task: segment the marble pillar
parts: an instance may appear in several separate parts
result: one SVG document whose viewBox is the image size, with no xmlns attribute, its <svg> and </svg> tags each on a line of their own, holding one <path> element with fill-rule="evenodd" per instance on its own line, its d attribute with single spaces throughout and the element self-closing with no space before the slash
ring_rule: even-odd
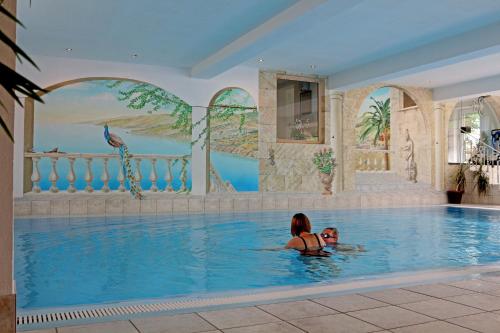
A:
<svg viewBox="0 0 500 333">
<path fill-rule="evenodd" d="M 331 144 L 334 151 L 337 165 L 334 183 L 334 192 L 337 193 L 342 192 L 344 189 L 343 162 L 343 96 L 343 92 L 337 91 L 331 91 L 329 95 L 331 112 L 330 121 L 330 126 L 332 135 Z"/>
<path fill-rule="evenodd" d="M 434 145 L 435 160 L 434 167 L 435 168 L 434 173 L 435 177 L 434 182 L 435 190 L 442 191 L 444 188 L 444 143 L 444 129 L 443 125 L 445 109 L 445 105 L 441 103 L 433 103 L 434 121 L 434 132 L 435 136 Z"/>
</svg>

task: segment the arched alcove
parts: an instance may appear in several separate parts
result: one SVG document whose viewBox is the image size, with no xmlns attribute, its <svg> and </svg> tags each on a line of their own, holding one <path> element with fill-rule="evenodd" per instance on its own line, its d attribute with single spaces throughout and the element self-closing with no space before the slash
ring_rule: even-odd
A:
<svg viewBox="0 0 500 333">
<path fill-rule="evenodd" d="M 385 183 L 381 172 L 393 173 L 394 183 L 408 178 L 407 147 L 413 141 L 414 157 L 418 172 L 417 177 L 419 183 L 432 184 L 432 133 L 428 124 L 432 124 L 432 96 L 429 90 L 417 88 L 408 88 L 380 83 L 362 88 L 353 89 L 345 92 L 344 99 L 344 145 L 350 148 L 344 150 L 344 185 L 346 189 L 357 189 L 360 182 L 357 175 L 366 171 L 376 171 L 380 174 L 372 177 L 377 178 L 375 186 Z M 375 100 L 379 101 L 382 107 L 387 100 L 390 107 L 389 120 L 385 122 L 388 132 L 372 130 L 361 139 L 362 130 L 367 128 L 362 125 L 364 107 L 370 110 L 370 104 L 376 105 Z M 373 183 L 374 179 L 369 178 L 366 183 Z"/>
<path fill-rule="evenodd" d="M 215 191 L 219 185 L 214 184 L 218 176 L 223 183 L 237 191 L 258 191 L 258 178 L 259 174 L 258 159 L 258 117 L 257 106 L 252 96 L 244 89 L 237 87 L 229 87 L 221 90 L 212 97 L 209 107 L 210 119 L 209 123 L 210 131 L 210 161 L 216 175 L 211 173 L 211 190 Z"/>
<path fill-rule="evenodd" d="M 478 97 L 480 98 L 469 99 L 458 101 L 455 105 L 448 120 L 448 131 L 447 136 L 448 140 L 448 150 L 447 159 L 448 163 L 462 163 L 466 162 L 468 158 L 465 145 L 466 142 L 471 146 L 476 145 L 480 141 L 492 146 L 491 131 L 500 128 L 500 121 L 499 117 L 500 111 L 496 102 L 492 97 Z"/>
<path fill-rule="evenodd" d="M 43 94 L 44 104 L 36 103 L 27 99 L 25 109 L 25 151 L 45 152 L 57 148 L 59 152 L 74 153 L 111 153 L 114 149 L 106 143 L 103 137 L 103 125 L 107 124 L 112 132 L 120 136 L 127 145 L 130 153 L 134 154 L 191 155 L 191 106 L 175 95 L 163 89 L 145 82 L 127 79 L 103 77 L 91 77 L 62 82 L 48 87 Z M 85 187 L 83 161 L 77 160 L 75 164 L 76 179 L 75 185 L 78 191 Z M 149 188 L 151 184 L 150 176 L 152 165 L 147 163 L 141 163 L 141 171 L 144 176 L 140 184 L 145 188 Z M 50 186 L 46 173 L 49 172 L 48 160 L 39 162 L 42 175 L 41 185 L 43 191 Z M 118 160 L 110 160 L 109 169 L 111 173 L 110 189 L 116 189 L 119 185 L 115 174 L 119 168 L 115 165 Z M 25 161 L 25 190 L 29 190 L 31 170 L 29 161 Z M 66 161 L 58 161 L 57 169 L 61 175 L 66 175 L 69 167 Z M 60 177 L 57 183 L 59 189 L 66 189 L 69 183 L 64 177 Z M 103 185 L 100 177 L 93 177 L 92 186 L 97 189 Z M 158 174 L 165 174 L 166 164 L 158 162 Z M 101 175 L 101 165 L 93 164 L 94 175 Z M 163 177 L 157 180 L 160 188 L 166 186 Z M 174 177 L 174 190 L 180 187 L 179 179 Z M 174 173 L 179 172 L 180 163 L 173 168 Z M 188 172 L 188 186 L 190 186 L 190 172 Z"/>
</svg>

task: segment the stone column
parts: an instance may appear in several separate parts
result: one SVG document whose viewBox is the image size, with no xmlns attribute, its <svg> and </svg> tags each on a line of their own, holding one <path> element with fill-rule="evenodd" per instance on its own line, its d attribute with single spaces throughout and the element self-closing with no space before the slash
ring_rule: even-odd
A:
<svg viewBox="0 0 500 333">
<path fill-rule="evenodd" d="M 192 142 L 197 142 L 192 147 L 191 171 L 192 179 L 192 186 L 191 193 L 195 195 L 206 195 L 209 190 L 209 150 L 210 140 L 208 131 L 204 134 L 202 134 L 204 129 L 209 127 L 208 114 L 209 111 L 205 108 L 199 107 L 193 107 L 192 116 L 192 123 L 197 125 L 192 128 Z"/>
<path fill-rule="evenodd" d="M 343 156 L 343 96 L 344 96 L 343 92 L 337 91 L 330 91 L 329 98 L 330 96 L 330 125 L 332 137 L 331 144 L 334 151 L 337 164 L 335 180 L 334 181 L 334 192 L 337 193 L 344 191 Z"/>
<path fill-rule="evenodd" d="M 434 162 L 434 186 L 436 190 L 440 191 L 444 190 L 444 145 L 443 147 L 444 139 L 444 130 L 443 121 L 445 108 L 444 104 L 440 103 L 434 103 L 433 107 L 434 117 L 434 151 L 435 155 Z"/>
<path fill-rule="evenodd" d="M 0 188 L 0 332 L 5 333 L 14 333 L 16 330 L 16 305 L 15 290 L 13 280 L 13 173 L 14 143 L 8 136 L 4 130 L 0 128 L 0 178 L 2 181 Z M 14 101 L 5 90 L 0 89 L 0 100 L 4 106 L 0 111 L 2 118 L 11 132 L 14 132 L 14 117 L 15 105 Z M 15 66 L 16 59 L 15 55 L 4 43 L 0 43 L 0 62 L 13 69 Z M 13 40 L 16 40 L 16 26 L 15 22 L 2 16 L 0 20 L 0 30 Z M 2 6 L 16 16 L 16 0 L 7 0 L 2 2 Z"/>
</svg>

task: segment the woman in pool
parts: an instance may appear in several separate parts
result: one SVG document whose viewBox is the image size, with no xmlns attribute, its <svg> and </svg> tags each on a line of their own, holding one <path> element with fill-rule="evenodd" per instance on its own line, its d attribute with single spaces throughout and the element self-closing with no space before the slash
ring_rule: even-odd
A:
<svg viewBox="0 0 500 333">
<path fill-rule="evenodd" d="M 300 251 L 301 254 L 307 256 L 330 256 L 331 252 L 323 251 L 323 249 L 326 245 L 322 238 L 316 234 L 311 234 L 311 225 L 309 220 L 306 215 L 302 213 L 298 213 L 293 216 L 291 223 L 291 233 L 293 237 L 286 246 L 287 249 L 294 249 Z"/>
</svg>

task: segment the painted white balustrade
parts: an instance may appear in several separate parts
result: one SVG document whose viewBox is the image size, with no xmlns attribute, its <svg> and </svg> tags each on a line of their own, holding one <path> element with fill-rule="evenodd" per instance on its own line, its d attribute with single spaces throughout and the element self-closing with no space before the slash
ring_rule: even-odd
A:
<svg viewBox="0 0 500 333">
<path fill-rule="evenodd" d="M 355 148 L 354 150 L 356 153 L 357 158 L 356 159 L 357 163 L 356 170 L 364 172 L 383 172 L 387 171 L 387 165 L 386 156 L 394 153 L 389 150 L 378 149 L 360 148 Z"/>
<path fill-rule="evenodd" d="M 189 193 L 187 185 L 189 162 L 192 156 L 184 155 L 130 154 L 133 175 L 129 178 L 125 176 L 127 169 L 122 166 L 119 154 L 63 153 L 25 153 L 25 157 L 32 159 L 32 173 L 30 179 L 32 183 L 32 193 L 38 193 L 49 192 L 54 193 L 65 191 L 69 193 L 93 193 L 97 191 L 105 193 L 127 191 L 126 184 L 132 179 L 141 190 L 153 192 L 174 192 L 174 165 L 181 165 L 175 168 L 180 185 L 176 191 Z M 151 167 L 148 178 L 143 178 L 142 166 L 149 163 Z M 58 183 L 59 179 L 66 179 L 67 183 L 64 188 L 59 188 Z M 164 186 L 160 186 L 159 178 L 165 180 Z M 148 179 L 152 185 L 143 188 Z M 96 168 L 100 174 L 94 175 Z M 100 188 L 96 188 L 96 178 Z M 83 168 L 78 173 L 78 167 Z M 117 184 L 112 186 L 109 184 Z"/>
</svg>

